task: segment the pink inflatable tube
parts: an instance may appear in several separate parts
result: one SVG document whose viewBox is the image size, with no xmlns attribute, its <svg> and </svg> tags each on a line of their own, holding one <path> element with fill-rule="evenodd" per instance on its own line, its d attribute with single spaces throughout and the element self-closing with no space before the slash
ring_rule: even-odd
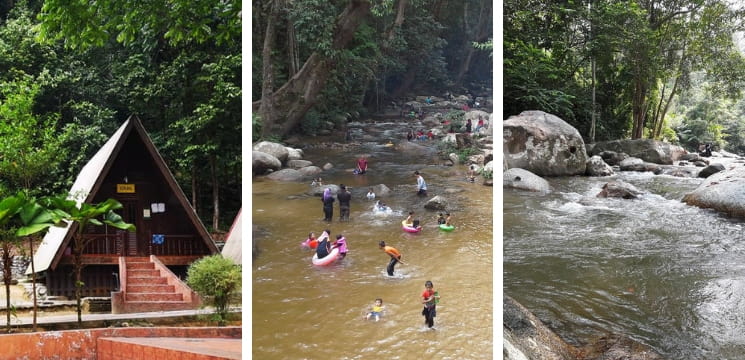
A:
<svg viewBox="0 0 745 360">
<path fill-rule="evenodd" d="M 318 257 L 316 253 L 312 258 L 312 261 L 313 265 L 319 266 L 323 266 L 328 265 L 335 261 L 339 256 L 339 248 L 333 248 L 330 253 L 326 256 L 320 259 Z"/>
<path fill-rule="evenodd" d="M 402 227 L 403 231 L 411 233 L 416 233 L 422 230 L 422 227 L 420 226 L 416 227 L 410 226 L 406 224 L 405 220 L 403 221 L 402 222 Z"/>
</svg>

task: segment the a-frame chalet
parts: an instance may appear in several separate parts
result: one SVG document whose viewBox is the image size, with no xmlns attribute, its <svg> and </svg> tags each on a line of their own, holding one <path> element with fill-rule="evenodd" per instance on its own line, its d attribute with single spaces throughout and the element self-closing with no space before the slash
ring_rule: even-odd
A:
<svg viewBox="0 0 745 360">
<path fill-rule="evenodd" d="M 83 296 L 112 297 L 112 313 L 192 308 L 198 305 L 199 299 L 179 278 L 183 278 L 189 265 L 199 258 L 220 252 L 215 243 L 194 211 L 137 117 L 132 115 L 114 134 L 82 169 L 70 191 L 70 196 L 80 202 L 99 203 L 109 198 L 117 199 L 124 207 L 119 212 L 125 221 L 136 225 L 136 232 L 128 232 L 105 226 L 90 226 L 83 233 L 93 239 L 83 251 Z M 72 268 L 71 241 L 76 230 L 76 223 L 64 228 L 51 228 L 34 255 L 35 269 L 45 283 L 48 295 L 74 297 L 74 280 Z"/>
</svg>

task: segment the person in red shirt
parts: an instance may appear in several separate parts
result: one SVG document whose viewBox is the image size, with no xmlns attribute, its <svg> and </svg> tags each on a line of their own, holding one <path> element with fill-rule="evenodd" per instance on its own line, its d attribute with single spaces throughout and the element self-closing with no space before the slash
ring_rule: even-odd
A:
<svg viewBox="0 0 745 360">
<path fill-rule="evenodd" d="M 398 250 L 390 246 L 386 246 L 385 241 L 379 241 L 379 248 L 389 255 L 391 259 L 386 269 L 389 276 L 393 276 L 394 269 L 395 265 L 399 262 L 403 263 L 401 260 L 402 255 Z"/>
<path fill-rule="evenodd" d="M 422 315 L 425 316 L 425 322 L 431 329 L 434 325 L 434 318 L 436 315 L 436 305 L 439 300 L 439 295 L 433 288 L 433 283 L 429 280 L 425 282 L 425 289 L 422 293 L 422 303 L 425 305 L 422 311 Z"/>
<path fill-rule="evenodd" d="M 364 155 L 363 155 L 358 159 L 357 164 L 356 173 L 359 174 L 363 174 L 367 171 L 368 165 L 368 163 Z"/>
</svg>

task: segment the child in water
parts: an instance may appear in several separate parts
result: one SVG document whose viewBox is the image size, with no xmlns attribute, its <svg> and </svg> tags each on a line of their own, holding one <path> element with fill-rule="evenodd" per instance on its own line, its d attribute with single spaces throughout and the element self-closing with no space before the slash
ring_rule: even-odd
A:
<svg viewBox="0 0 745 360">
<path fill-rule="evenodd" d="M 308 237 L 304 243 L 306 246 L 312 249 L 316 249 L 317 247 L 317 241 L 314 232 L 310 232 L 308 236 Z"/>
<path fill-rule="evenodd" d="M 373 188 L 369 188 L 369 190 L 366 196 L 367 198 L 367 199 L 371 200 L 375 199 L 375 193 L 373 192 Z"/>
<path fill-rule="evenodd" d="M 381 316 L 384 309 L 383 302 L 382 298 L 377 298 L 375 301 L 374 305 L 371 307 L 371 311 L 366 315 L 365 320 L 369 320 L 370 318 L 374 317 L 376 322 L 379 321 L 380 317 Z"/>
<path fill-rule="evenodd" d="M 446 219 L 444 217 L 442 213 L 439 213 L 437 220 L 438 224 L 439 225 L 444 224 L 446 223 Z"/>
<path fill-rule="evenodd" d="M 446 214 L 445 225 L 450 226 L 452 226 L 451 220 L 451 216 L 449 212 L 446 212 Z"/>
<path fill-rule="evenodd" d="M 333 243 L 332 248 L 338 247 L 341 258 L 345 257 L 348 251 L 347 247 L 346 238 L 342 235 L 340 234 L 336 236 L 336 241 Z"/>
</svg>

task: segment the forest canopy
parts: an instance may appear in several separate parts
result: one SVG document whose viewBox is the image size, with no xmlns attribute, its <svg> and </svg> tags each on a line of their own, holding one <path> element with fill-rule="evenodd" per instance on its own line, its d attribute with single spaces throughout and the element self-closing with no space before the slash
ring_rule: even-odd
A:
<svg viewBox="0 0 745 360">
<path fill-rule="evenodd" d="M 82 167 L 124 121 L 133 113 L 138 116 L 205 224 L 213 230 L 226 230 L 241 206 L 241 2 L 206 0 L 158 0 L 142 2 L 106 1 L 84 2 L 19 0 L 0 4 L 0 135 L 3 139 L 0 149 L 0 194 L 5 195 L 24 189 L 41 196 L 65 193 Z"/>
<path fill-rule="evenodd" d="M 281 138 L 292 132 L 314 134 L 322 122 L 328 122 L 340 125 L 381 110 L 413 93 L 441 96 L 448 92 L 478 96 L 491 96 L 492 74 L 491 42 L 493 30 L 493 2 L 489 0 L 446 1 L 442 0 L 361 0 L 338 1 L 302 0 L 289 1 L 255 0 L 252 9 L 252 87 L 254 118 L 253 128 L 254 138 Z"/>
<path fill-rule="evenodd" d="M 555 114 L 575 126 L 588 142 L 626 138 L 653 138 L 696 148 L 699 144 L 710 143 L 733 152 L 745 153 L 743 86 L 745 78 L 745 59 L 742 52 L 742 36 L 745 9 L 731 7 L 730 2 L 718 0 L 634 0 L 630 1 L 582 0 L 578 1 L 506 0 L 504 4 L 504 95 L 504 118 L 529 110 L 541 110 Z"/>
</svg>

